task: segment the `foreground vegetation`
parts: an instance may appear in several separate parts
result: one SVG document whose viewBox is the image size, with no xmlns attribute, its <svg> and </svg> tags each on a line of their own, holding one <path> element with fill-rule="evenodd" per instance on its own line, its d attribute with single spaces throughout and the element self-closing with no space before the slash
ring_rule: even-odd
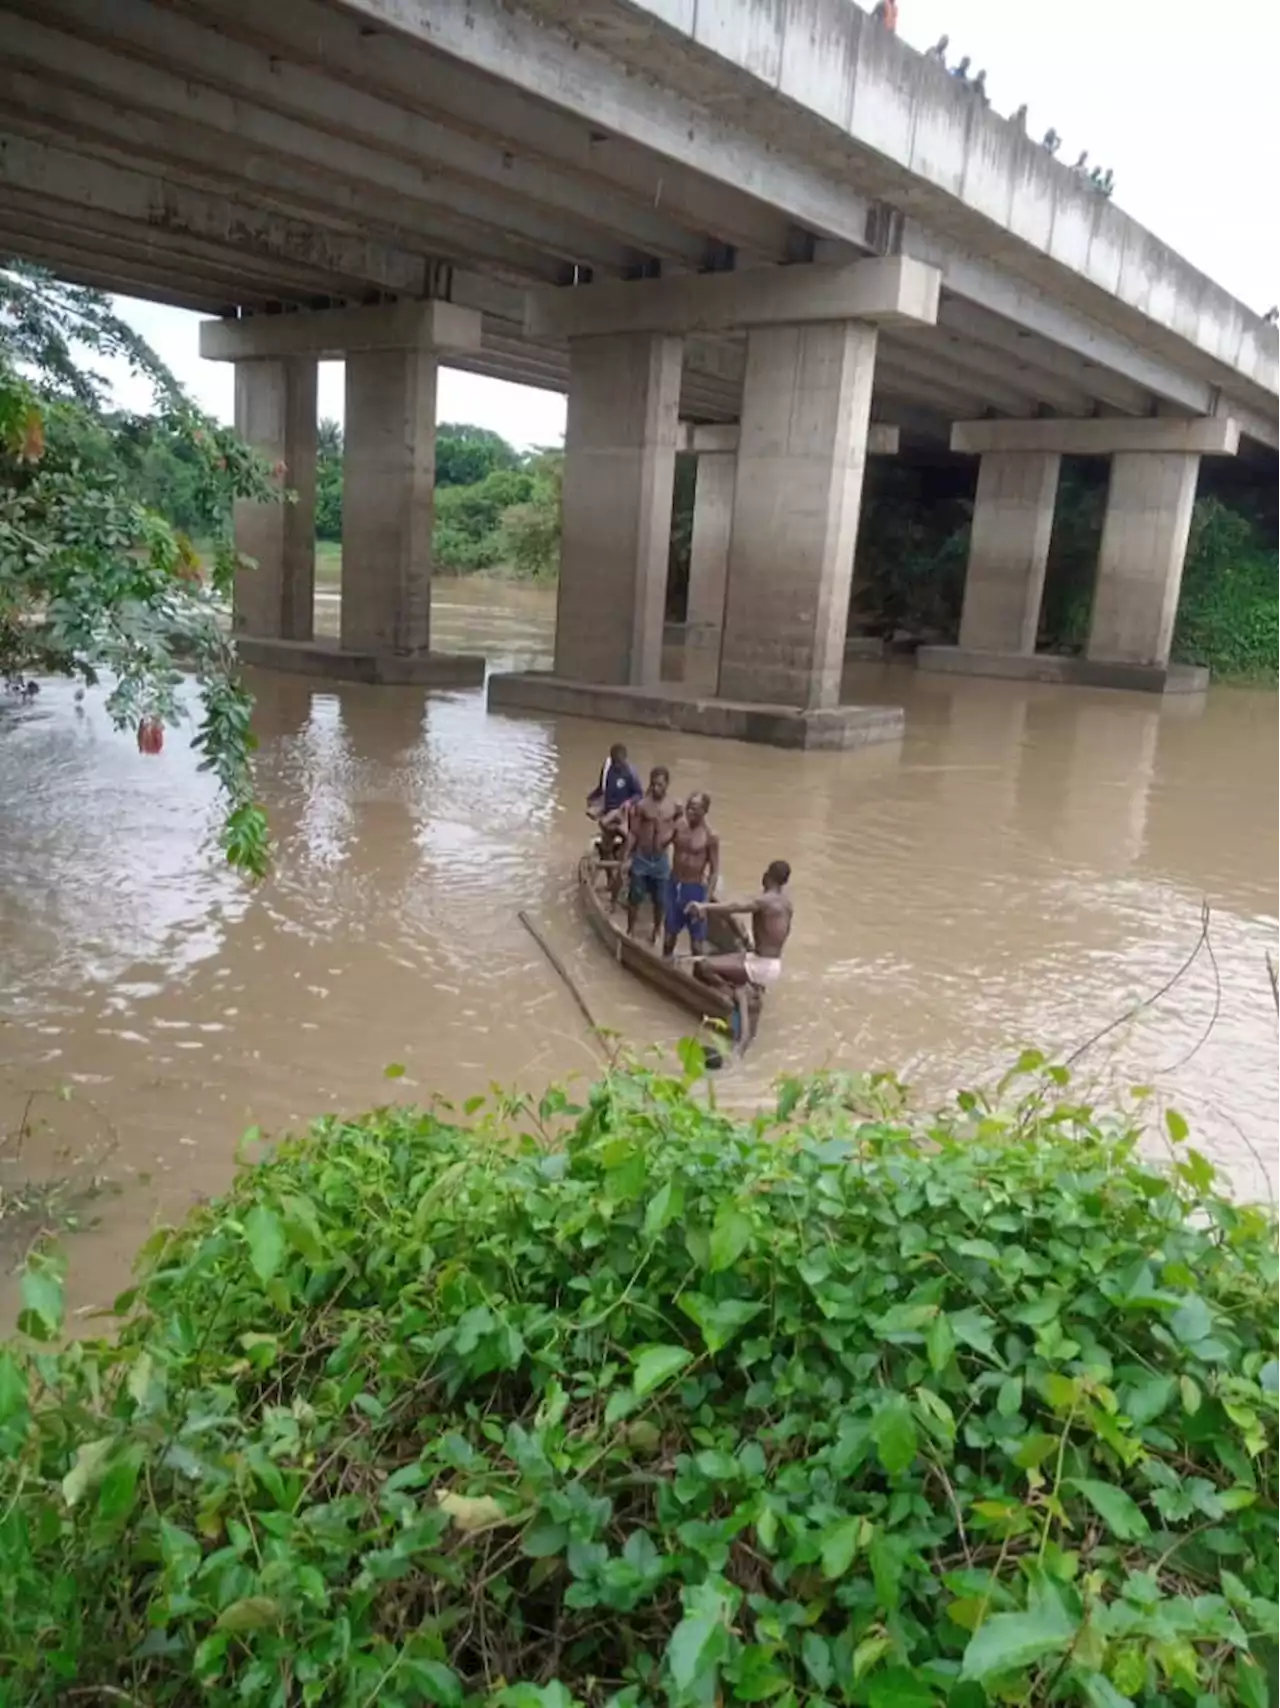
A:
<svg viewBox="0 0 1280 1708">
<path fill-rule="evenodd" d="M 565 1094 L 320 1121 L 144 1252 L 116 1339 L 56 1348 L 62 1305 L 57 1261 L 39 1261 L 24 1279 L 26 1345 L 0 1352 L 0 1702 L 406 1705 L 500 1702 L 512 1708 L 749 1702 L 972 1708 L 990 1703 L 1264 1707 L 1275 1657 L 1277 1296 L 1275 1219 L 1229 1200 L 1170 1114 L 1168 1166 L 1143 1161 L 1132 1124 L 1073 1105 L 1064 1074 L 1028 1057 L 1001 1113 L 967 1094 L 941 1117 L 916 1119 L 891 1084 L 784 1081 L 775 1111 L 748 1122 L 723 1115 L 701 1095 L 697 1046 L 683 1046 L 684 1077 L 619 1069 L 574 1105 Z"/>
<path fill-rule="evenodd" d="M 219 602 L 228 597 L 238 560 L 231 534 L 231 506 L 236 498 L 281 502 L 285 470 L 271 467 L 232 433 L 198 411 L 151 349 L 117 317 L 103 294 L 59 283 L 42 270 L 0 258 L 0 683 L 25 694 L 27 677 L 50 672 L 109 685 L 106 708 L 117 728 L 134 728 L 141 752 L 159 754 L 166 730 L 187 720 L 181 690 L 184 668 L 195 675 L 202 717 L 191 742 L 220 785 L 225 809 L 221 839 L 229 861 L 256 876 L 267 869 L 267 822 L 253 798 L 251 700 L 239 679 L 234 648 L 219 618 Z M 92 358 L 120 358 L 151 384 L 155 408 L 145 416 L 110 410 L 106 383 L 90 364 Z M 175 510 L 210 539 L 207 576 Z M 168 488 L 158 477 L 166 469 L 174 475 Z"/>
</svg>

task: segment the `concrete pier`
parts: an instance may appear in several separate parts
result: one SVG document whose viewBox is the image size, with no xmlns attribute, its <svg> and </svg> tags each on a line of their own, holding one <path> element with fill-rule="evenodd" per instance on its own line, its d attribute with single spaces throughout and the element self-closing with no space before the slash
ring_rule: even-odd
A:
<svg viewBox="0 0 1280 1708">
<path fill-rule="evenodd" d="M 1199 455 L 1134 452 L 1114 456 L 1103 528 L 1087 657 L 1094 662 L 1161 667 L 1168 665 L 1200 461 Z"/>
<path fill-rule="evenodd" d="M 1034 653 L 1061 461 L 1059 453 L 992 452 L 981 459 L 971 534 L 960 631 L 960 648 L 969 652 Z"/>
<path fill-rule="evenodd" d="M 237 423 L 252 443 L 286 462 L 286 482 L 299 492 L 299 504 L 237 507 L 237 542 L 269 567 L 257 587 L 248 571 L 238 583 L 236 629 L 246 661 L 265 667 L 370 682 L 452 685 L 483 682 L 486 661 L 477 655 L 443 657 L 429 651 L 437 365 L 441 352 L 479 348 L 482 319 L 477 312 L 439 301 L 406 301 L 360 308 L 265 316 L 204 325 L 201 336 L 202 355 L 236 363 Z M 339 645 L 313 641 L 316 361 L 337 357 L 346 364 L 341 635 Z"/>
<path fill-rule="evenodd" d="M 736 450 L 707 452 L 698 455 L 689 566 L 689 578 L 684 636 L 686 679 L 713 692 L 718 679 L 720 640 L 723 623 L 737 463 Z"/>
<path fill-rule="evenodd" d="M 571 340 L 563 497 L 561 566 L 557 604 L 555 667 L 557 676 L 588 682 L 655 686 L 661 679 L 662 642 L 681 378 L 681 340 L 668 334 L 628 333 Z"/>
<path fill-rule="evenodd" d="M 233 597 L 234 632 L 290 642 L 309 641 L 313 634 L 317 420 L 317 361 L 306 356 L 266 358 L 237 363 L 235 374 L 235 427 L 243 438 L 270 461 L 283 465 L 283 482 L 298 495 L 295 504 L 236 501 L 233 520 L 236 548 L 255 561 L 256 567 L 237 569 Z"/>
<path fill-rule="evenodd" d="M 343 495 L 341 646 L 351 652 L 414 654 L 429 650 L 437 367 L 433 349 L 409 349 L 353 353 L 346 360 Z"/>
<path fill-rule="evenodd" d="M 830 710 L 839 704 L 851 578 L 866 453 L 877 334 L 873 326 L 847 321 L 750 329 L 718 691 L 725 700 L 772 702 L 810 710 Z"/>
</svg>

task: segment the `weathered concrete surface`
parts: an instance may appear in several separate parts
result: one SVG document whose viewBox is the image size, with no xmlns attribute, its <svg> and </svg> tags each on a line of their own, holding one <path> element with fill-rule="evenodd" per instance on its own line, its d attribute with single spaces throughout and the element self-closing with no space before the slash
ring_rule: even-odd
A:
<svg viewBox="0 0 1280 1708">
<path fill-rule="evenodd" d="M 530 11 L 572 33 L 573 54 L 558 55 L 552 32 L 497 26 L 495 0 L 474 0 L 464 18 L 431 23 L 437 45 L 558 99 L 603 123 L 606 102 L 612 129 L 670 152 L 728 181 L 784 204 L 828 234 L 856 245 L 867 241 L 867 209 L 850 197 L 831 207 L 837 183 L 855 181 L 863 197 L 909 202 L 914 215 L 980 255 L 986 248 L 1008 267 L 1127 331 L 1154 336 L 1167 351 L 1183 342 L 1206 362 L 1276 394 L 1278 345 L 1261 320 L 991 108 L 982 107 L 962 85 L 847 0 L 806 0 L 802 6 L 734 0 L 712 7 L 674 0 L 600 0 L 588 10 L 568 0 L 529 0 Z M 663 134 L 679 116 L 653 97 L 649 77 L 678 97 L 695 100 L 721 121 L 679 138 Z M 608 71 L 624 67 L 633 73 L 634 95 L 625 106 Z M 770 118 L 753 133 L 740 116 L 761 111 Z M 379 0 L 350 0 L 360 11 L 379 13 Z"/>
<path fill-rule="evenodd" d="M 968 651 L 952 646 L 921 646 L 915 653 L 918 668 L 928 671 L 1151 693 L 1177 694 L 1203 692 L 1209 685 L 1209 670 L 1196 666 L 1172 665 L 1158 666 L 1131 664 L 1049 654 L 1017 654 Z"/>
<path fill-rule="evenodd" d="M 341 640 L 345 651 L 396 654 L 423 654 L 429 649 L 437 362 L 432 349 L 368 349 L 348 354 L 345 367 Z"/>
<path fill-rule="evenodd" d="M 237 361 L 266 356 L 306 355 L 319 360 L 343 360 L 348 354 L 416 348 L 478 351 L 481 345 L 482 315 L 477 311 L 441 301 L 403 301 L 372 306 L 326 309 L 293 314 L 254 316 L 238 320 L 207 321 L 200 325 L 200 354 L 204 359 Z"/>
<path fill-rule="evenodd" d="M 865 458 L 877 336 L 875 329 L 855 322 L 755 329 L 749 335 L 718 692 L 728 700 L 773 702 L 808 708 L 832 708 L 838 703 Z"/>
<path fill-rule="evenodd" d="M 661 679 L 661 657 L 676 448 L 679 436 L 680 340 L 662 335 L 626 334 L 614 337 L 573 339 L 564 464 L 561 563 L 557 601 L 555 666 L 558 676 L 589 682 L 654 685 Z"/>
<path fill-rule="evenodd" d="M 256 567 L 236 570 L 233 625 L 236 632 L 293 641 L 309 640 L 313 632 L 315 538 L 314 533 L 317 430 L 317 367 L 306 357 L 242 362 L 235 372 L 235 426 L 240 435 L 267 458 L 284 466 L 284 481 L 297 495 L 296 503 L 235 502 L 233 518 L 236 547 L 255 561 Z"/>
<path fill-rule="evenodd" d="M 960 649 L 969 652 L 1033 653 L 1035 645 L 1061 460 L 1057 453 L 994 452 L 982 456 L 972 523 L 960 632 Z"/>
<path fill-rule="evenodd" d="M 647 688 L 568 681 L 548 673 L 492 674 L 488 684 L 489 709 L 551 712 L 681 731 L 786 748 L 843 749 L 902 739 L 905 716 L 900 708 L 844 706 L 805 709 L 792 706 L 697 697 L 677 685 Z"/>
<path fill-rule="evenodd" d="M 243 664 L 295 674 L 312 675 L 328 679 L 386 685 L 418 685 L 426 687 L 459 687 L 480 685 L 485 679 L 486 661 L 482 655 L 427 653 L 412 655 L 348 651 L 330 642 L 277 641 L 251 636 L 237 636 L 237 650 Z"/>
<path fill-rule="evenodd" d="M 686 644 L 700 649 L 717 642 L 723 623 L 737 463 L 736 451 L 706 453 L 698 457 L 690 550 L 688 592 L 686 615 Z"/>
<path fill-rule="evenodd" d="M 678 448 L 683 452 L 699 456 L 737 451 L 740 438 L 740 428 L 737 422 L 709 425 L 682 422 Z M 893 456 L 900 451 L 901 429 L 896 425 L 873 422 L 868 426 L 867 441 L 867 454 Z"/>
<path fill-rule="evenodd" d="M 1113 457 L 1098 563 L 1090 633 L 1086 650 L 1090 661 L 1162 667 L 1168 664 L 1199 469 L 1198 455 L 1134 453 Z"/>
<path fill-rule="evenodd" d="M 955 423 L 952 428 L 951 449 L 959 453 L 1039 452 L 1072 455 L 1111 455 L 1131 452 L 1235 455 L 1240 437 L 1239 423 L 1229 418 L 1186 420 L 1165 418 L 1140 420 L 1107 418 L 1074 421 L 1053 419 L 1018 421 L 987 420 Z"/>
<path fill-rule="evenodd" d="M 684 276 L 532 291 L 526 295 L 525 331 L 533 336 L 566 338 L 627 332 L 687 334 L 693 332 L 856 319 L 876 323 L 935 324 L 938 312 L 940 275 L 938 270 L 902 257 L 870 259 L 839 267 L 815 265 Z"/>
</svg>

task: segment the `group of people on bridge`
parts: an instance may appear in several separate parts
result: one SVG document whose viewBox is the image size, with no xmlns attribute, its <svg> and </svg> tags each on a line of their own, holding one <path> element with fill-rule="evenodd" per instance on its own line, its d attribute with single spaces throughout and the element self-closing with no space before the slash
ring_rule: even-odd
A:
<svg viewBox="0 0 1280 1708">
<path fill-rule="evenodd" d="M 693 973 L 708 985 L 743 996 L 768 990 L 780 977 L 782 953 L 792 927 L 793 904 L 786 890 L 792 871 L 786 860 L 773 860 L 763 875 L 759 894 L 745 900 L 721 902 L 715 899 L 720 877 L 720 842 L 708 819 L 712 798 L 704 791 L 694 791 L 682 802 L 671 794 L 669 768 L 659 764 L 650 771 L 647 788 L 629 759 L 624 743 L 614 744 L 586 806 L 600 826 L 600 857 L 610 872 L 610 891 L 616 904 L 625 897 L 628 935 L 637 936 L 645 907 L 651 911 L 650 941 L 655 949 L 661 932 L 665 958 L 675 959 L 681 934 L 689 933 Z M 707 954 L 707 918 L 750 919 L 750 940 L 737 931 L 743 946 L 732 954 Z"/>
</svg>

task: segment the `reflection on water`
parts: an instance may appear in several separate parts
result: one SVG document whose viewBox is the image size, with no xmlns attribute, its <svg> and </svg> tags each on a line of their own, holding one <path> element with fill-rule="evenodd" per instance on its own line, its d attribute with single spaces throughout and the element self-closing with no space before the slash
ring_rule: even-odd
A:
<svg viewBox="0 0 1280 1708">
<path fill-rule="evenodd" d="M 1166 982 L 1196 945 L 1203 897 L 1211 907 L 1210 942 L 1169 994 L 1089 1052 L 1080 1067 L 1102 1089 L 1149 1082 L 1190 1116 L 1202 1146 L 1228 1166 L 1241 1192 L 1265 1194 L 1274 1178 L 1277 1034 L 1264 957 L 1276 934 L 1276 696 L 1220 690 L 1198 705 L 1070 689 L 925 677 L 901 667 L 852 666 L 845 695 L 907 706 L 904 744 L 848 754 L 796 754 L 563 718 L 488 716 L 480 690 L 434 695 L 258 675 L 261 786 L 279 846 L 274 878 L 254 893 L 221 870 L 207 840 L 217 802 L 180 740 L 155 761 L 110 731 L 98 696 L 76 713 L 69 690 L 53 683 L 32 705 L 0 707 L 0 929 L 5 947 L 3 1119 L 12 1128 L 31 1089 L 70 1084 L 77 1095 L 27 1140 L 23 1171 L 57 1170 L 59 1145 L 81 1153 L 110 1142 L 109 1173 L 124 1189 L 72 1246 L 72 1297 L 81 1304 L 110 1296 L 151 1222 L 226 1184 L 238 1134 L 386 1099 L 385 1064 L 408 1065 L 395 1095 L 464 1097 L 493 1080 L 534 1084 L 596 1064 L 571 1000 L 515 918 L 523 906 L 539 919 L 602 1022 L 641 1042 L 677 1038 L 682 1017 L 612 964 L 575 913 L 571 869 L 584 840 L 583 798 L 610 742 L 625 733 L 639 763 L 667 762 L 680 792 L 708 788 L 731 882 L 745 887 L 775 855 L 792 860 L 797 914 L 784 985 L 770 998 L 762 1037 L 744 1068 L 724 1077 L 720 1095 L 745 1106 L 783 1069 L 830 1064 L 900 1067 L 930 1097 L 1001 1070 L 1026 1043 L 1067 1051 Z M 540 589 L 445 585 L 433 613 L 436 646 L 486 651 L 506 664 L 546 661 L 554 599 Z"/>
</svg>

